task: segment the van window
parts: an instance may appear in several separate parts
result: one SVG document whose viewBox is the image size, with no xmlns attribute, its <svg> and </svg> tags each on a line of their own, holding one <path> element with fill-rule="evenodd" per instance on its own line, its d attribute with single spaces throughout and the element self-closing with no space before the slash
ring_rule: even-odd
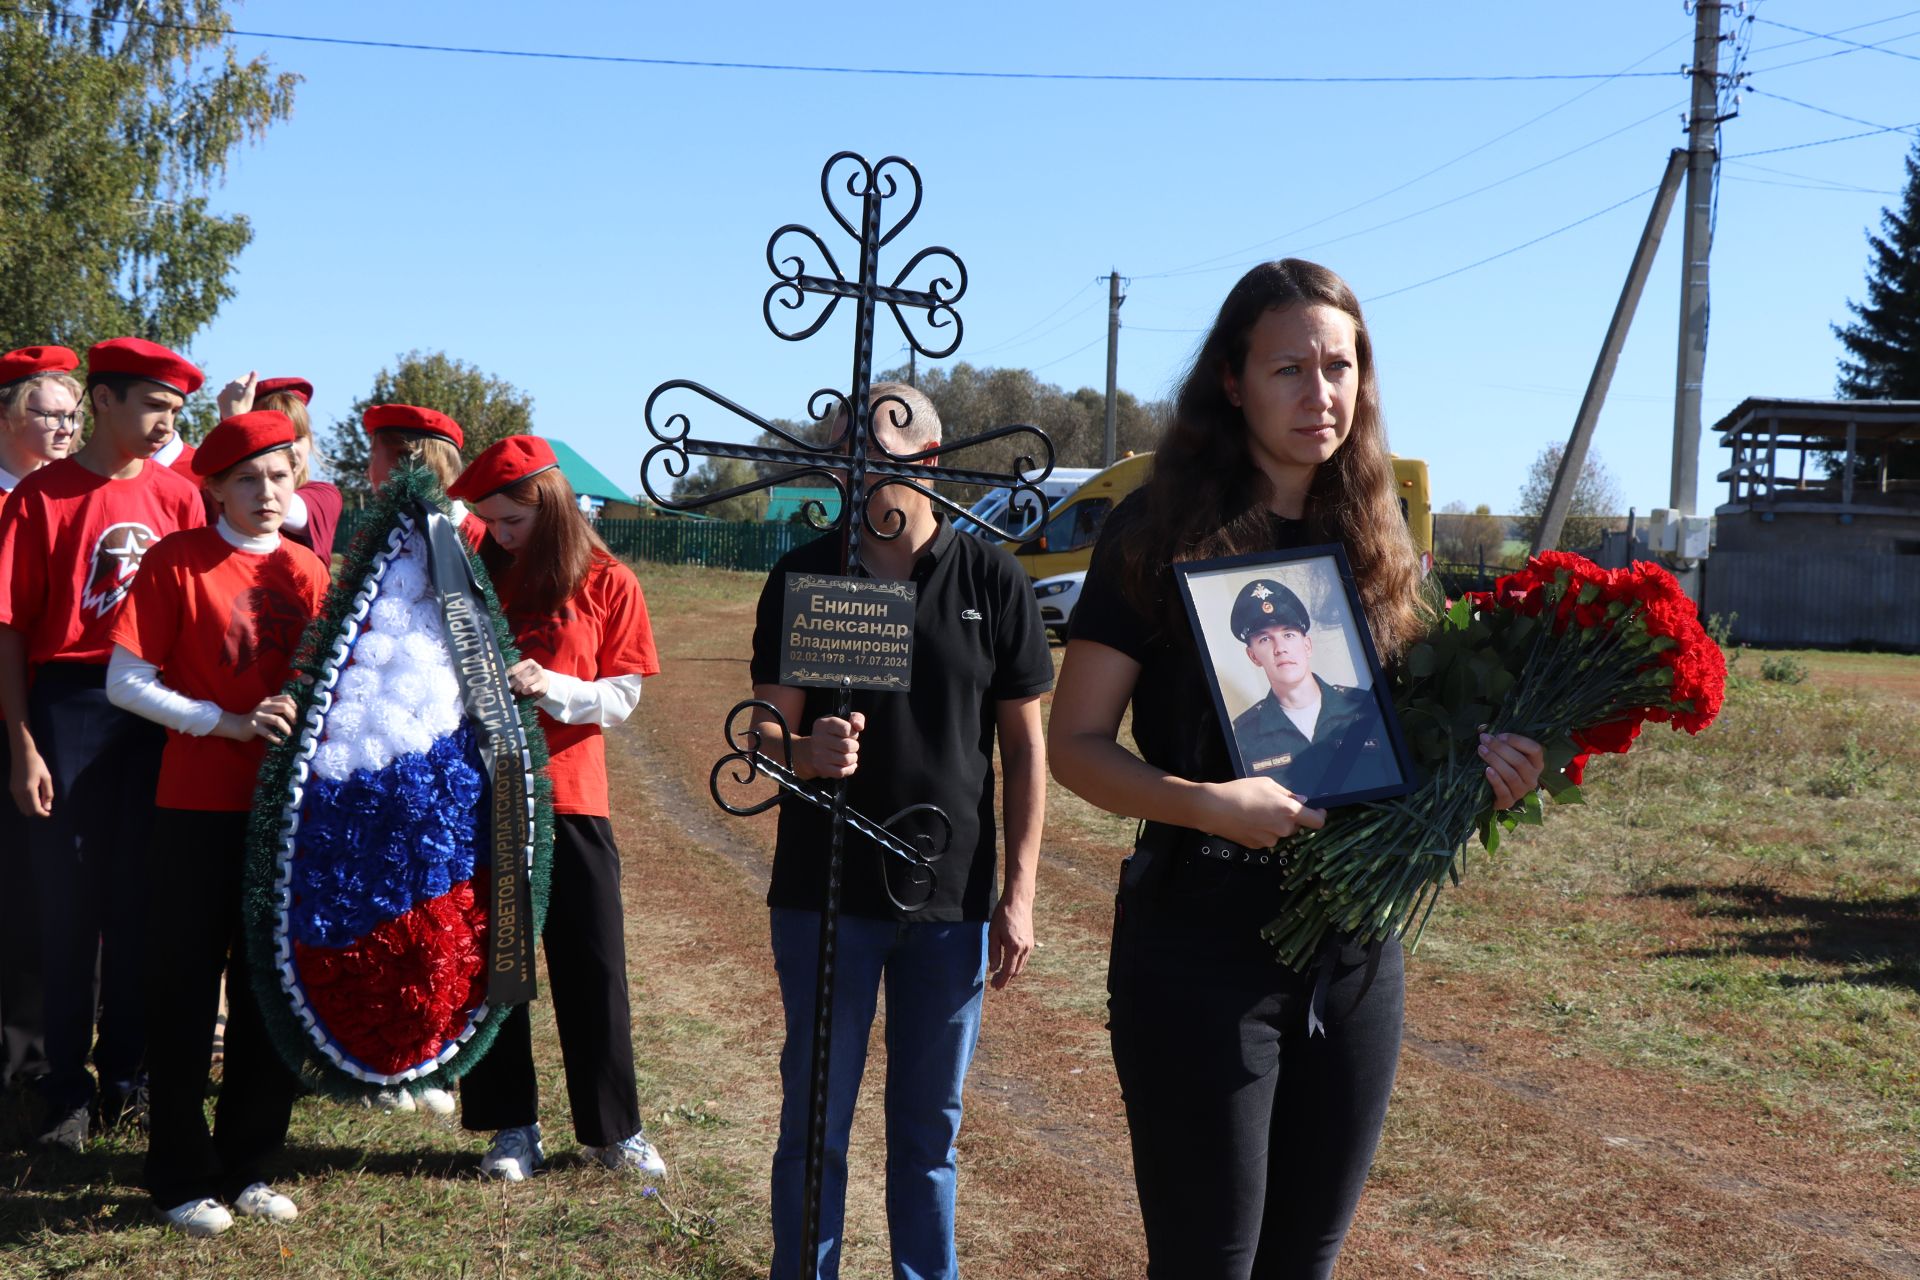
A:
<svg viewBox="0 0 1920 1280">
<path fill-rule="evenodd" d="M 1077 503 L 1061 511 L 1049 521 L 1044 531 L 1048 553 L 1077 551 L 1091 546 L 1097 538 L 1112 505 L 1111 498 L 1096 498 Z"/>
</svg>

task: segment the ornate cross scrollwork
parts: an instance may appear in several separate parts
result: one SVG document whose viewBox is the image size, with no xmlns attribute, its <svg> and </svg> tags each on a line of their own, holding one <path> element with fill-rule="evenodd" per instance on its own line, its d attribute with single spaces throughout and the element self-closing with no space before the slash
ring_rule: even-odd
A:
<svg viewBox="0 0 1920 1280">
<path fill-rule="evenodd" d="M 912 407 L 896 394 L 871 399 L 874 324 L 879 308 L 886 307 L 915 351 L 935 360 L 957 351 L 965 328 L 955 306 L 967 289 L 967 273 L 959 257 L 944 247 L 922 248 L 888 281 L 879 274 L 879 254 L 913 221 L 923 199 L 919 173 L 897 155 L 872 163 L 849 151 L 831 156 L 821 172 L 821 194 L 831 218 L 857 244 L 858 270 L 849 277 L 819 234 L 800 223 L 783 225 L 770 236 L 765 256 L 776 279 L 763 298 L 763 318 L 779 338 L 798 342 L 819 333 L 843 301 L 852 300 L 856 315 L 852 375 L 847 392 L 822 388 L 808 399 L 807 414 L 825 439 L 813 441 L 777 425 L 696 381 L 672 380 L 657 387 L 646 402 L 645 423 L 655 441 L 643 460 L 641 481 L 650 499 L 667 510 L 689 510 L 798 479 L 823 480 L 841 500 L 832 519 L 817 498 L 802 505 L 806 520 L 815 530 L 842 532 L 844 573 L 858 574 L 863 537 L 892 540 L 906 531 L 900 510 L 885 507 L 889 520 L 875 522 L 872 498 L 890 486 L 912 489 L 952 515 L 969 515 L 933 484 L 1009 488 L 1007 527 L 968 517 L 993 537 L 1022 541 L 1043 522 L 1048 507 L 1038 484 L 1053 470 L 1053 444 L 1039 428 L 1016 423 L 905 455 L 893 453 L 873 427 L 876 411 L 911 439 Z M 879 846 L 894 865 L 904 864 L 913 902 L 904 901 L 889 879 L 886 893 L 906 912 L 931 899 L 952 826 L 937 806 L 915 803 L 878 822 L 848 805 L 846 779 L 824 786 L 802 780 L 792 761 L 788 724 L 773 704 L 753 699 L 735 706 L 723 726 L 729 750 L 714 766 L 709 784 L 715 802 L 732 815 L 759 814 L 785 798 L 827 810 L 831 817 L 813 1034 L 805 1203 L 800 1258 L 817 1258 L 824 1152 L 825 1108 L 845 830 L 850 827 Z M 684 500 L 660 491 L 654 479 L 684 480 L 695 457 L 742 460 L 759 469 L 753 480 Z M 767 443 L 738 444 L 693 434 L 693 407 L 672 410 L 662 401 L 682 395 L 723 411 L 760 431 Z M 954 467 L 947 456 L 1013 437 L 1026 441 L 1010 473 Z M 765 777 L 779 789 L 763 801 L 735 805 L 722 791 L 723 778 L 745 787 Z M 763 724 L 777 725 L 783 750 L 778 761 L 763 751 Z M 836 692 L 835 715 L 851 715 L 851 690 Z M 752 714 L 744 731 L 734 726 L 744 711 Z M 931 828 L 931 834 L 902 835 L 910 828 Z M 841 194 L 859 208 L 850 215 Z"/>
</svg>

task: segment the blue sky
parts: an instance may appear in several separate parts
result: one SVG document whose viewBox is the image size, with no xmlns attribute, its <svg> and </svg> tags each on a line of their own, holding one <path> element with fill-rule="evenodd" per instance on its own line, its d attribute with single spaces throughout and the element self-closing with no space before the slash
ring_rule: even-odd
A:
<svg viewBox="0 0 1920 1280">
<path fill-rule="evenodd" d="M 1028 367 L 1068 388 L 1104 385 L 1105 272 L 1127 276 L 1119 383 L 1145 398 L 1167 394 L 1237 270 L 1267 256 L 1310 256 L 1345 274 L 1368 305 L 1394 450 L 1430 461 L 1435 498 L 1510 509 L 1532 457 L 1568 432 L 1652 196 L 1645 194 L 1562 234 L 1426 286 L 1411 286 L 1528 242 L 1652 187 L 1681 133 L 1692 22 L 1677 0 L 1628 0 L 1608 5 L 1255 4 L 683 5 L 253 0 L 233 12 L 241 30 L 415 43 L 683 59 L 1032 72 L 1326 77 L 1661 72 L 1602 81 L 1328 84 L 1176 83 L 924 78 L 601 64 L 338 46 L 239 36 L 237 48 L 304 75 L 293 118 L 238 154 L 215 202 L 252 218 L 256 239 L 238 263 L 238 295 L 192 347 L 216 382 L 251 369 L 312 378 L 316 419 L 332 423 L 400 351 L 443 348 L 531 393 L 538 431 L 568 440 L 612 476 L 637 488 L 647 391 L 668 378 L 696 378 L 768 416 L 797 416 L 809 392 L 847 379 L 850 308 L 808 343 L 782 343 L 761 322 L 767 236 L 787 221 L 825 229 L 818 170 L 835 150 L 906 155 L 923 175 L 926 203 L 881 268 L 931 243 L 956 249 L 970 272 L 959 360 Z M 1920 118 L 1920 6 L 1761 0 L 1751 32 L 1752 88 L 1725 129 L 1705 398 L 1707 427 L 1746 395 L 1830 396 L 1839 348 L 1828 328 L 1863 291 L 1867 231 L 1895 196 Z M 1641 512 L 1668 499 L 1681 225 L 1670 225 L 1594 445 Z M 1726 456 L 1706 433 L 1699 503 L 1710 511 Z M 1735 160 L 1731 157 L 1859 133 L 1877 124 L 1914 129 Z M 896 360 L 902 339 L 883 317 L 877 362 Z M 745 435 L 711 414 L 695 421 L 696 435 Z M 1780 24 L 1876 45 L 1871 51 L 1807 37 Z"/>
</svg>

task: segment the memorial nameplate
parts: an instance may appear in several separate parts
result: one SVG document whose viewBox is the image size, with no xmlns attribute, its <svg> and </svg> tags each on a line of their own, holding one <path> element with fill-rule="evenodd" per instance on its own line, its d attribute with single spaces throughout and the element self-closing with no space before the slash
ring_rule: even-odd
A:
<svg viewBox="0 0 1920 1280">
<path fill-rule="evenodd" d="M 793 573 L 787 575 L 782 623 L 784 631 L 780 683 L 787 686 L 877 690 L 903 692 L 910 690 L 913 618 L 918 589 L 912 582 Z"/>
</svg>

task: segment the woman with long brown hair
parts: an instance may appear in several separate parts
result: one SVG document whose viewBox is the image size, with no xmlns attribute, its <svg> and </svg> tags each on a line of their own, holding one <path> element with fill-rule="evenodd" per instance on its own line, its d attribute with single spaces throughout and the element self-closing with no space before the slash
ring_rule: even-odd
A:
<svg viewBox="0 0 1920 1280">
<path fill-rule="evenodd" d="M 664 1176 L 664 1163 L 642 1132 L 632 1052 L 618 850 L 611 831 L 603 730 L 624 723 L 639 701 L 642 679 L 660 671 L 643 595 L 633 572 L 612 556 L 585 518 L 549 444 L 534 436 L 512 436 L 484 450 L 447 489 L 450 497 L 467 502 L 487 530 L 477 552 L 492 578 L 522 658 L 507 673 L 514 694 L 536 699 L 549 751 L 554 813 L 554 854 L 544 947 L 576 1138 L 603 1166 L 653 1179 Z M 469 1130 L 495 1133 L 480 1170 L 488 1176 L 519 1182 L 544 1163 L 527 1008 L 515 1007 L 490 1051 L 461 1081 L 462 1124 Z"/>
<path fill-rule="evenodd" d="M 1292 258 L 1256 266 L 1231 289 L 1181 388 L 1148 485 L 1116 510 L 1102 533 L 1076 612 L 1051 714 L 1049 752 L 1055 778 L 1097 806 L 1144 822 L 1121 879 L 1109 978 L 1112 1045 L 1128 1116 L 1152 1278 L 1328 1277 L 1353 1215 L 1385 1116 L 1399 1049 L 1404 985 L 1399 944 L 1335 946 L 1304 976 L 1281 966 L 1258 929 L 1278 914 L 1279 876 L 1264 858 L 1239 859 L 1326 819 L 1270 776 L 1236 777 L 1174 582 L 1171 563 L 1331 543 L 1345 546 L 1379 656 L 1391 667 L 1428 626 L 1419 564 L 1394 491 L 1372 347 L 1357 298 L 1336 273 Z M 1482 740 L 1487 778 L 1500 807 L 1514 804 L 1536 785 L 1543 763 L 1538 743 L 1506 736 Z M 1130 704 L 1136 755 L 1116 740 Z M 1309 1007 L 1324 1023 L 1325 1035 L 1308 1034 Z"/>
</svg>

